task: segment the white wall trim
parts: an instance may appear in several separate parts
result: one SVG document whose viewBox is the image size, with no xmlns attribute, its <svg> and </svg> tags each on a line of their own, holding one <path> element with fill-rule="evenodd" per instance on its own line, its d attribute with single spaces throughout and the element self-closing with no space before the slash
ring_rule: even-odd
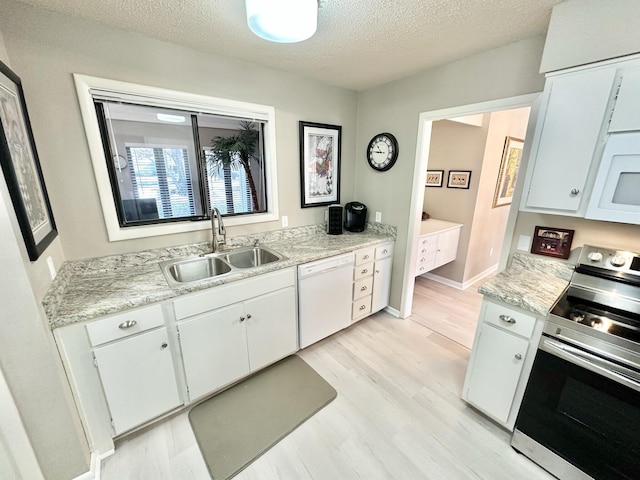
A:
<svg viewBox="0 0 640 480">
<path fill-rule="evenodd" d="M 172 102 L 182 105 L 193 106 L 194 111 L 201 111 L 202 107 L 236 116 L 254 117 L 269 120 L 265 133 L 265 167 L 267 182 L 267 212 L 263 214 L 243 215 L 236 217 L 225 217 L 225 226 L 232 226 L 275 221 L 279 220 L 276 143 L 276 125 L 275 110 L 273 106 L 255 104 L 136 84 L 73 73 L 73 75 L 100 200 L 109 241 L 116 241 L 210 229 L 212 225 L 207 221 L 191 221 L 121 228 L 118 221 L 114 198 L 109 179 L 104 151 L 93 101 L 92 90 L 102 90 L 160 99 L 168 103 Z"/>
<path fill-rule="evenodd" d="M 411 315 L 414 286 L 413 267 L 417 253 L 417 239 L 420 228 L 422 206 L 424 198 L 424 186 L 428 164 L 428 158 L 432 125 L 434 121 L 449 118 L 531 106 L 535 100 L 539 97 L 540 93 L 530 94 L 444 109 L 421 113 L 419 117 L 417 146 L 414 167 L 413 182 L 406 249 L 405 266 L 404 270 L 405 274 L 402 285 L 400 309 L 400 317 L 405 318 Z M 515 221 L 508 223 L 505 235 L 505 249 L 509 245 L 515 226 Z M 520 175 L 517 182 L 521 191 L 525 175 Z M 518 215 L 515 202 L 511 210 L 516 210 L 514 215 Z"/>
</svg>

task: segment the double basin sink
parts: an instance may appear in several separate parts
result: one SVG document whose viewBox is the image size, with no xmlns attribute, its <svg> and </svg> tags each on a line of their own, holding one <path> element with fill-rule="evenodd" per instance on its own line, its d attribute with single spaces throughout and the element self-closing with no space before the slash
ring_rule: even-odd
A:
<svg viewBox="0 0 640 480">
<path fill-rule="evenodd" d="M 233 250 L 208 254 L 198 257 L 191 257 L 160 262 L 160 267 L 169 285 L 176 286 L 233 273 L 243 269 L 252 268 L 284 260 L 287 258 L 268 248 L 260 246 L 245 247 Z"/>
</svg>

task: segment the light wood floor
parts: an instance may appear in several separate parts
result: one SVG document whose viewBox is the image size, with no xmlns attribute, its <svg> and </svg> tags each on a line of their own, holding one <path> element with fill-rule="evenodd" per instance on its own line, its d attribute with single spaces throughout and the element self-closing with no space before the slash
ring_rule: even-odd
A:
<svg viewBox="0 0 640 480">
<path fill-rule="evenodd" d="M 468 349 L 472 348 L 473 341 L 482 300 L 482 295 L 477 292 L 478 286 L 489 279 L 484 279 L 464 290 L 460 290 L 443 284 L 430 279 L 418 276 L 415 280 L 415 284 L 411 319 L 416 322 L 460 344 Z"/>
<path fill-rule="evenodd" d="M 237 480 L 399 479 L 552 480 L 551 476 L 509 447 L 510 434 L 475 411 L 460 399 L 469 350 L 410 319 L 401 320 L 384 313 L 378 313 L 335 335 L 303 350 L 298 354 L 337 389 L 338 397 L 238 475 Z M 116 453 L 103 462 L 102 480 L 140 480 L 144 479 L 207 480 L 209 476 L 185 414 L 181 414 L 117 443 Z"/>
</svg>

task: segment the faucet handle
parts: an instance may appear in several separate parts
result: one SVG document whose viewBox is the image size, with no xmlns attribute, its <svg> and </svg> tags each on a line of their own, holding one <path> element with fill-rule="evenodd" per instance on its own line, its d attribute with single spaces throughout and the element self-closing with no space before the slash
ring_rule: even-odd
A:
<svg viewBox="0 0 640 480">
<path fill-rule="evenodd" d="M 258 246 L 260 241 L 259 240 L 257 237 L 256 239 L 254 239 L 253 243 L 254 247 L 257 247 Z"/>
</svg>

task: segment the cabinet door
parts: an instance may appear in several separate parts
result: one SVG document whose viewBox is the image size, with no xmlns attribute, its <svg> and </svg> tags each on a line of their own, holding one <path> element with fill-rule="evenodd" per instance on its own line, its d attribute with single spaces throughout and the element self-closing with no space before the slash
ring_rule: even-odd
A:
<svg viewBox="0 0 640 480">
<path fill-rule="evenodd" d="M 640 70 L 637 69 L 633 70 L 624 70 L 622 79 L 608 131 L 611 132 L 617 132 L 636 131 L 640 130 L 640 115 L 637 114 L 640 110 Z"/>
<path fill-rule="evenodd" d="M 248 374 L 249 370 L 249 362 L 246 341 L 246 322 L 243 305 L 240 303 L 212 311 L 182 322 L 178 326 L 186 379 L 190 399 L 192 400 L 212 392 Z"/>
<path fill-rule="evenodd" d="M 586 193 L 585 189 L 592 161 L 602 127 L 616 72 L 615 67 L 609 67 L 582 71 L 548 78 L 544 89 L 547 100 L 546 109 L 539 119 L 533 144 L 527 182 L 528 192 L 525 190 L 523 209 L 546 210 L 552 213 L 569 215 L 582 207 L 581 200 Z"/>
<path fill-rule="evenodd" d="M 391 279 L 392 263 L 392 257 L 388 257 L 381 260 L 376 260 L 374 270 L 373 284 L 372 303 L 371 311 L 376 312 L 386 307 L 389 303 L 389 296 Z"/>
<path fill-rule="evenodd" d="M 471 372 L 468 383 L 467 400 L 472 404 L 503 423 L 507 421 L 513 403 L 529 342 L 525 339 L 503 331 L 490 325 L 483 324 L 477 343 L 474 347 L 475 352 L 472 359 Z"/>
<path fill-rule="evenodd" d="M 94 349 L 94 353 L 104 391 L 113 421 L 114 430 L 117 435 L 175 408 L 182 404 L 179 393 L 166 328 L 157 329 Z"/>
<path fill-rule="evenodd" d="M 297 349 L 296 293 L 294 288 L 290 287 L 276 292 L 258 297 L 245 302 L 247 337 L 250 370 L 255 371 L 288 355 L 294 353 Z"/>
<path fill-rule="evenodd" d="M 457 256 L 458 244 L 459 244 L 460 228 L 449 230 L 438 234 L 437 239 L 436 261 L 435 266 L 438 267 L 455 260 Z"/>
</svg>

